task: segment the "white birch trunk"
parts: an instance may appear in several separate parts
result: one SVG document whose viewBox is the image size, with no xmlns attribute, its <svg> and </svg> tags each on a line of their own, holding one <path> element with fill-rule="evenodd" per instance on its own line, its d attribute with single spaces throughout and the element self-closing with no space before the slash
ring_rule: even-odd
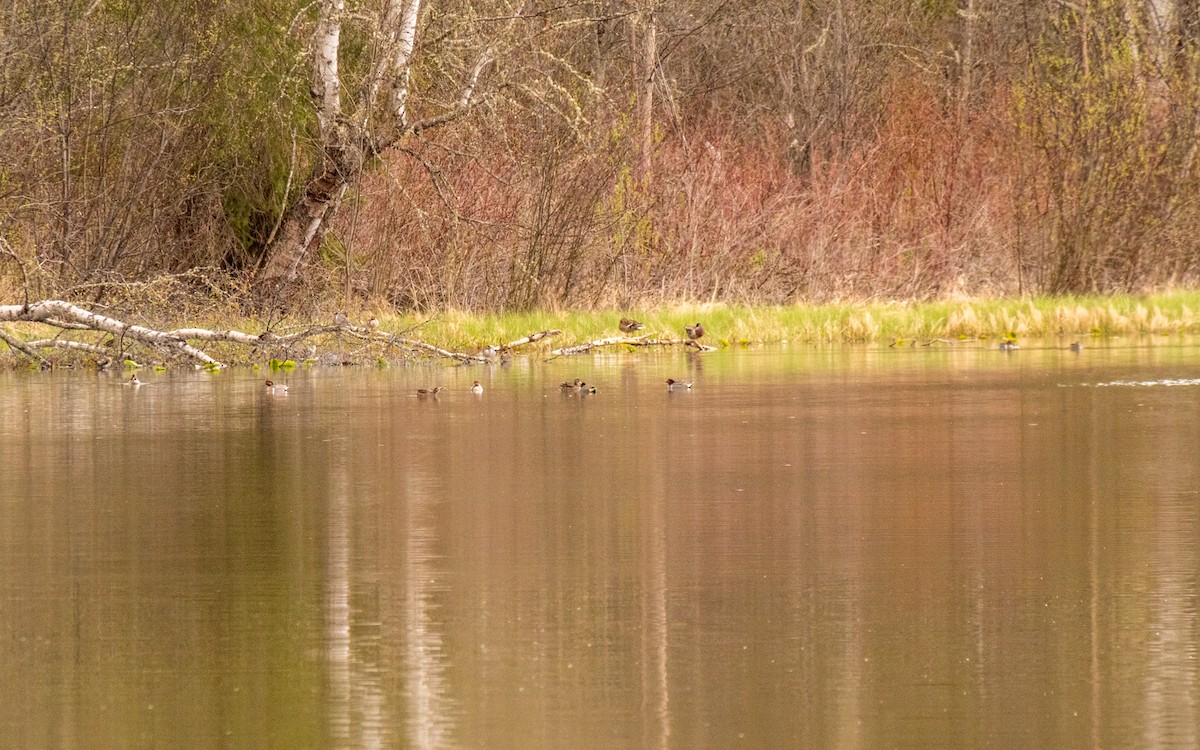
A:
<svg viewBox="0 0 1200 750">
<path fill-rule="evenodd" d="M 316 99 L 318 121 L 323 138 L 334 126 L 341 113 L 339 63 L 341 24 L 344 13 L 344 0 L 325 0 L 322 6 L 314 42 L 314 95 Z"/>
<path fill-rule="evenodd" d="M 409 88 L 411 57 L 415 45 L 417 22 L 419 16 L 420 4 L 419 0 L 412 0 L 405 6 L 401 16 L 395 55 L 391 68 L 395 81 L 392 93 L 392 109 L 400 128 L 404 129 L 408 127 L 407 103 Z"/>
<path fill-rule="evenodd" d="M 389 148 L 405 136 L 455 119 L 473 107 L 477 98 L 475 94 L 482 71 L 492 60 L 491 49 L 485 50 L 469 74 L 457 103 L 446 111 L 410 125 L 409 121 L 410 70 L 416 42 L 421 5 L 419 0 L 388 0 L 376 21 L 378 55 L 354 105 L 355 117 L 353 123 L 343 115 L 338 57 L 342 24 L 347 17 L 344 0 L 323 0 L 313 42 L 313 99 L 317 112 L 323 156 L 301 194 L 285 214 L 272 243 L 268 247 L 253 280 L 254 300 L 261 307 L 275 306 L 283 301 L 325 236 L 330 223 L 350 185 L 357 179 L 367 160 Z M 381 106 L 388 108 L 395 119 L 383 134 L 372 132 L 371 113 Z M 391 85 L 388 104 L 377 101 L 387 85 Z"/>
</svg>

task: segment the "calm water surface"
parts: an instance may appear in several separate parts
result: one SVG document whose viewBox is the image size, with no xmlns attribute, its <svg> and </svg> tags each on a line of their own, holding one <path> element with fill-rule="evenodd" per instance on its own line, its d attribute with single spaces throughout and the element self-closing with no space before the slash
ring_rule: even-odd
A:
<svg viewBox="0 0 1200 750">
<path fill-rule="evenodd" d="M 150 374 L 140 390 L 92 373 L 0 375 L 0 747 L 27 748 L 565 748 L 1194 748 L 1200 745 L 1200 618 L 1200 346 L 1114 344 L 1075 353 L 1047 346 L 1006 353 L 986 349 L 797 348 L 522 361 L 506 367 L 296 371 L 287 396 L 268 396 L 252 372 Z M 556 384 L 576 376 L 600 386 L 595 398 L 563 397 Z M 439 400 L 417 400 L 413 389 L 438 384 L 448 388 Z M 692 392 L 667 394 L 667 376 L 696 381 Z M 475 377 L 488 389 L 480 398 L 466 391 Z"/>
</svg>

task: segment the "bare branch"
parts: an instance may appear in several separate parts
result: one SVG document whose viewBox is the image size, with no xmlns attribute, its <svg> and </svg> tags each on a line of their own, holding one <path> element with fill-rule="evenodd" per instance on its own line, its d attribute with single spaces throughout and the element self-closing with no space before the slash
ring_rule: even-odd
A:
<svg viewBox="0 0 1200 750">
<path fill-rule="evenodd" d="M 504 346 L 505 349 L 512 349 L 561 334 L 561 330 L 557 329 L 548 329 L 530 335 L 509 343 Z"/>
<path fill-rule="evenodd" d="M 647 337 L 632 337 L 618 336 L 599 339 L 553 350 L 551 358 L 566 355 L 585 353 L 598 348 L 617 345 L 638 346 L 644 347 L 655 346 L 675 346 L 679 345 L 693 347 L 700 351 L 714 351 L 716 347 L 710 347 L 689 339 L 658 339 Z"/>
<path fill-rule="evenodd" d="M 29 345 L 10 335 L 4 330 L 0 328 L 0 340 L 4 341 L 8 346 L 21 352 L 27 356 L 38 361 L 44 365 L 49 362 L 39 354 Z"/>
<path fill-rule="evenodd" d="M 493 50 L 489 47 L 482 52 L 472 71 L 456 105 L 446 112 L 422 120 L 401 131 L 397 136 L 396 140 L 405 135 L 418 134 L 424 130 L 436 127 L 459 118 L 471 110 L 480 100 L 473 97 L 480 77 L 484 68 L 493 61 Z"/>
<path fill-rule="evenodd" d="M 454 351 L 422 341 L 361 326 L 318 325 L 284 336 L 267 331 L 257 335 L 231 329 L 221 330 L 190 328 L 161 331 L 98 314 L 64 301 L 47 300 L 29 305 L 0 305 L 0 321 L 21 321 L 42 323 L 64 329 L 101 331 L 149 346 L 177 350 L 191 359 L 216 367 L 223 367 L 222 363 L 187 342 L 192 341 L 210 341 L 231 343 L 254 347 L 290 347 L 310 337 L 331 334 L 349 336 L 368 343 L 376 342 L 465 362 L 494 362 L 497 351 L 509 350 L 557 335 L 562 331 L 552 329 L 536 332 L 487 353 L 475 354 Z M 27 356 L 46 362 L 35 350 L 41 348 L 60 348 L 87 352 L 106 357 L 113 355 L 111 350 L 97 345 L 63 338 L 45 339 L 24 343 L 0 329 L 0 339 Z"/>
<path fill-rule="evenodd" d="M 287 213 L 287 202 L 290 197 L 296 163 L 297 151 L 296 131 L 293 129 L 291 134 L 292 146 L 287 179 L 283 193 L 283 199 L 284 205 L 281 207 L 279 216 L 266 241 L 266 245 L 270 245 L 284 220 Z"/>
<path fill-rule="evenodd" d="M 84 342 L 66 339 L 56 338 L 51 339 L 45 339 L 28 342 L 27 346 L 33 348 L 56 348 L 80 351 L 83 351 L 100 356 L 106 357 L 111 356 L 112 352 L 100 346 Z M 44 363 L 45 360 L 38 356 Z"/>
<path fill-rule="evenodd" d="M 18 267 L 22 275 L 23 285 L 23 295 L 25 304 L 29 303 L 29 278 L 23 261 L 12 248 L 6 239 L 0 236 L 0 252 L 12 258 Z"/>
<path fill-rule="evenodd" d="M 0 320 L 9 321 L 21 320 L 51 324 L 61 321 L 71 324 L 81 324 L 93 330 L 104 331 L 122 337 L 126 337 L 145 344 L 174 348 L 192 358 L 213 366 L 223 366 L 220 362 L 175 336 L 143 326 L 131 325 L 119 320 L 95 313 L 62 300 L 47 300 L 28 305 L 12 305 L 0 306 Z M 82 348 L 75 342 L 69 348 Z"/>
</svg>

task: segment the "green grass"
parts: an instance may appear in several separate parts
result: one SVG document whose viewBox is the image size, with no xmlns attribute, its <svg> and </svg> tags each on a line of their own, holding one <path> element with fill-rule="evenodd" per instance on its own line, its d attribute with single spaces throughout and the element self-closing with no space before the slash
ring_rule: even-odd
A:
<svg viewBox="0 0 1200 750">
<path fill-rule="evenodd" d="M 531 312 L 478 315 L 450 311 L 425 318 L 380 315 L 383 330 L 400 331 L 424 323 L 406 335 L 451 348 L 467 349 L 516 340 L 533 332 L 553 328 L 564 332 L 552 342 L 557 347 L 618 334 L 616 323 L 624 315 L 645 323 L 644 334 L 683 337 L 683 325 L 701 321 L 707 331 L 706 342 L 714 344 L 801 342 L 807 343 L 888 342 L 896 339 L 991 338 L 1098 337 L 1133 334 L 1200 333 L 1200 292 L 1186 291 L 1143 296 L 1083 297 L 893 303 L 807 305 L 763 307 L 724 305 L 685 305 L 626 311 Z"/>
<path fill-rule="evenodd" d="M 618 311 L 531 312 L 496 314 L 472 314 L 450 311 L 431 316 L 378 314 L 381 332 L 395 333 L 455 351 L 474 352 L 486 345 L 508 343 L 544 329 L 561 329 L 561 335 L 520 351 L 534 353 L 618 335 L 617 322 L 624 315 L 645 323 L 644 335 L 684 338 L 684 325 L 700 321 L 706 327 L 705 343 L 714 346 L 789 342 L 819 344 L 867 342 L 905 344 L 941 339 L 1015 340 L 1060 337 L 1079 338 L 1131 335 L 1200 334 L 1200 291 L 1182 291 L 1143 296 L 1082 297 L 892 303 L 803 305 L 764 307 L 725 305 L 680 305 Z M 396 357 L 396 351 L 378 342 L 370 343 L 348 336 L 330 335 L 312 339 L 323 351 L 352 352 L 355 361 L 377 363 L 381 357 Z M 197 346 L 223 362 L 237 365 L 295 353 L 286 351 L 250 350 L 242 345 L 200 341 Z M 191 324 L 220 329 L 233 328 L 257 334 L 262 322 L 211 315 Z M 56 334 L 56 330 L 42 325 L 6 323 L 5 330 L 27 341 Z M 82 365 L 93 357 L 58 351 L 44 353 L 64 363 L 78 359 Z M 310 321 L 286 321 L 276 332 L 303 329 Z M 57 334 L 97 342 L 99 334 Z M 24 357 L 0 357 L 8 365 L 28 364 Z M 361 324 L 375 313 L 364 309 L 352 318 Z M 130 319 L 156 326 L 155 320 Z M 8 348 L 0 341 L 0 355 Z"/>
</svg>

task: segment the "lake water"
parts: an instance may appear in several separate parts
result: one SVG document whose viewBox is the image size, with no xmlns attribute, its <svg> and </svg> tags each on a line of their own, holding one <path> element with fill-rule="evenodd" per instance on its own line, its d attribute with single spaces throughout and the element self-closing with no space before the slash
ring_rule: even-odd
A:
<svg viewBox="0 0 1200 750">
<path fill-rule="evenodd" d="M 519 360 L 510 366 L 296 370 L 287 396 L 265 394 L 260 372 L 149 373 L 142 388 L 121 387 L 118 377 L 73 372 L 0 376 L 0 748 L 200 748 L 1194 748 L 1200 745 L 1200 617 L 1200 348 L 1191 342 L 1113 342 L 1071 352 L 1053 342 L 1009 353 L 983 348 L 806 347 Z M 577 376 L 601 388 L 596 397 L 563 396 L 556 385 Z M 665 377 L 696 381 L 691 392 L 667 393 Z M 438 400 L 415 398 L 417 386 L 446 386 Z"/>
</svg>

